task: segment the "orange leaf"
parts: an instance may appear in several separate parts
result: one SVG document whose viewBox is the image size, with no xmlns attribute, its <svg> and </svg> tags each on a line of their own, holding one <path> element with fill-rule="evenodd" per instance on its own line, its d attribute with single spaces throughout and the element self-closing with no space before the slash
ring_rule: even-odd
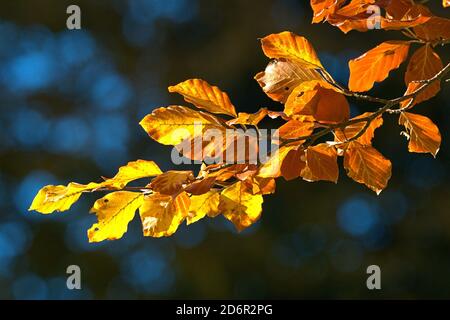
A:
<svg viewBox="0 0 450 320">
<path fill-rule="evenodd" d="M 277 59 L 283 58 L 295 61 L 300 64 L 305 68 L 314 69 L 319 68 L 323 68 L 321 63 L 314 49 L 308 40 L 291 32 L 284 31 L 280 33 L 267 36 L 261 40 L 263 52 L 267 57 Z"/>
<path fill-rule="evenodd" d="M 334 131 L 335 137 L 335 141 L 342 143 L 353 139 L 365 128 L 367 121 L 362 121 L 348 125 L 345 129 L 338 128 Z M 375 130 L 383 125 L 383 120 L 381 116 L 379 116 L 372 120 L 366 130 L 361 136 L 356 139 L 356 141 L 363 145 L 371 145 Z M 370 117 L 373 113 L 367 112 L 363 114 L 351 119 L 351 121 L 354 120 Z"/>
<path fill-rule="evenodd" d="M 284 103 L 287 99 L 289 95 L 294 89 L 298 85 L 306 81 L 323 79 L 317 70 L 306 68 L 301 64 L 299 64 L 294 61 L 283 59 L 278 59 L 270 62 L 267 66 L 264 72 L 258 73 L 255 78 L 265 93 L 273 100 Z"/>
<path fill-rule="evenodd" d="M 386 187 L 391 176 L 391 171 L 392 167 L 391 162 L 387 159 L 373 147 L 361 145 L 357 142 L 352 142 L 353 147 L 346 150 L 344 154 L 344 166 L 347 172 L 347 175 L 355 181 L 364 184 L 378 194 Z"/>
<path fill-rule="evenodd" d="M 295 179 L 299 177 L 306 164 L 305 160 L 305 153 L 304 149 L 300 148 L 296 148 L 289 151 L 286 156 L 283 160 L 280 169 L 281 174 L 287 181 Z"/>
<path fill-rule="evenodd" d="M 399 67 L 402 62 L 407 58 L 409 47 L 409 43 L 405 41 L 388 41 L 367 52 L 358 58 L 350 61 L 349 63 L 350 71 L 349 87 L 351 91 L 358 92 L 362 92 L 369 91 L 373 86 L 375 82 L 382 82 L 389 76 L 389 72 Z"/>
<path fill-rule="evenodd" d="M 334 13 L 344 2 L 345 4 L 345 0 L 311 0 L 311 6 L 313 10 L 314 13 L 312 22 L 314 23 L 318 23 L 323 21 L 328 15 Z"/>
<path fill-rule="evenodd" d="M 206 81 L 199 79 L 191 79 L 168 88 L 169 92 L 176 92 L 184 96 L 185 100 L 193 104 L 197 107 L 213 113 L 230 115 L 236 117 L 236 111 L 227 94 L 219 89 L 218 87 L 210 85 Z"/>
<path fill-rule="evenodd" d="M 285 105 L 285 113 L 290 116 L 295 115 L 299 115 L 312 116 L 317 121 L 325 123 L 339 123 L 348 120 L 350 112 L 349 105 L 345 96 L 337 91 L 329 84 L 323 81 L 309 81 L 298 86 L 290 95 Z"/>
<path fill-rule="evenodd" d="M 262 121 L 265 118 L 268 113 L 268 112 L 267 108 L 262 108 L 257 112 L 252 114 L 240 112 L 237 117 L 237 118 L 227 121 L 227 124 L 230 125 L 240 124 L 245 125 L 250 125 L 257 126 L 261 120 Z"/>
<path fill-rule="evenodd" d="M 293 143 L 288 145 L 282 146 L 272 153 L 271 157 L 259 168 L 257 175 L 263 178 L 276 178 L 281 175 L 282 165 L 289 152 L 297 148 L 298 144 Z M 285 167 L 283 172 L 287 172 Z"/>
<path fill-rule="evenodd" d="M 411 152 L 422 153 L 431 153 L 435 158 L 440 148 L 441 140 L 441 135 L 437 126 L 428 118 L 421 115 L 404 112 L 399 116 L 399 124 L 405 126 L 409 140 L 408 150 Z"/>
<path fill-rule="evenodd" d="M 450 7 L 450 0 L 443 0 L 443 5 L 446 9 L 446 7 Z"/>
<path fill-rule="evenodd" d="M 450 38 L 450 19 L 443 18 L 439 17 L 431 17 L 427 22 L 419 26 L 414 27 L 414 31 L 418 38 L 428 42 L 433 42 L 449 40 Z"/>
<path fill-rule="evenodd" d="M 414 81 L 427 80 L 433 77 L 443 68 L 443 64 L 438 54 L 432 49 L 431 45 L 427 44 L 418 49 L 413 55 L 409 63 L 405 76 L 405 82 L 408 87 L 405 95 L 411 94 L 421 87 L 424 84 Z M 432 98 L 440 91 L 440 85 L 439 81 L 436 81 L 431 84 L 417 96 L 412 105 L 417 104 Z M 409 104 L 411 100 L 402 102 L 402 106 Z"/>
<path fill-rule="evenodd" d="M 337 162 L 337 152 L 335 148 L 325 143 L 324 143 L 311 147 L 306 150 L 306 166 L 302 172 L 301 175 L 304 179 L 311 182 L 320 180 L 329 181 L 337 183 L 338 178 L 339 174 L 339 170 Z"/>
<path fill-rule="evenodd" d="M 188 186 L 183 190 L 193 195 L 201 195 L 206 193 L 213 187 L 216 180 L 216 178 L 214 177 L 206 177 L 206 178 L 196 181 L 188 185 Z"/>
<path fill-rule="evenodd" d="M 312 122 L 304 122 L 296 120 L 290 120 L 278 129 L 279 137 L 283 139 L 296 139 L 300 137 L 306 137 L 310 135 L 313 131 L 314 127 L 314 123 Z"/>
</svg>

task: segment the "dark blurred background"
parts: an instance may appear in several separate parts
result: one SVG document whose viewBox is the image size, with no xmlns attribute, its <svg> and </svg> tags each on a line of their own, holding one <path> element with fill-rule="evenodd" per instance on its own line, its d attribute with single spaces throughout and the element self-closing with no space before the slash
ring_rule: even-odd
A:
<svg viewBox="0 0 450 320">
<path fill-rule="evenodd" d="M 1 1 L 0 13 L 0 298 L 15 299 L 132 298 L 450 298 L 450 188 L 449 177 L 450 138 L 450 86 L 446 84 L 438 97 L 415 108 L 415 112 L 430 116 L 442 130 L 443 144 L 436 160 L 429 155 L 409 154 L 395 117 L 387 116 L 375 140 L 376 147 L 393 162 L 393 176 L 387 189 L 379 196 L 349 179 L 342 170 L 339 184 L 278 181 L 276 194 L 265 198 L 263 216 L 257 224 L 239 235 L 224 218 L 206 219 L 187 228 L 183 225 L 174 237 L 162 239 L 143 238 L 138 217 L 131 224 L 128 233 L 120 241 L 88 244 L 86 231 L 97 219 L 87 211 L 99 194 L 85 196 L 68 212 L 45 216 L 27 210 L 37 190 L 47 184 L 98 181 L 100 176 L 112 176 L 120 165 L 137 158 L 154 160 L 164 169 L 172 168 L 169 147 L 162 147 L 150 140 L 137 123 L 156 107 L 183 103 L 182 98 L 167 93 L 166 87 L 196 76 L 204 79 L 228 92 L 239 111 L 255 112 L 262 106 L 281 111 L 281 106 L 267 98 L 252 77 L 268 64 L 257 39 L 271 33 L 289 30 L 307 37 L 314 45 L 324 65 L 337 80 L 347 85 L 348 73 L 347 62 L 385 40 L 403 38 L 400 32 L 343 33 L 327 24 L 311 25 L 312 12 L 308 1 L 280 0 L 236 1 L 222 0 L 38 1 Z M 377 85 L 372 94 L 390 98 L 402 95 L 404 65 L 382 85 Z M 369 291 L 366 287 L 366 267 L 372 264 L 380 265 L 382 273 L 382 291 Z M 66 30 L 66 7 L 71 4 L 80 5 L 82 13 L 82 31 Z M 72 264 L 80 265 L 82 272 L 82 290 L 66 290 L 66 267 Z M 431 0 L 430 5 L 435 14 L 449 17 L 450 9 L 442 9 L 440 0 Z M 375 109 L 374 105 L 352 101 L 353 114 Z M 437 48 L 445 64 L 450 60 L 449 48 Z"/>
</svg>

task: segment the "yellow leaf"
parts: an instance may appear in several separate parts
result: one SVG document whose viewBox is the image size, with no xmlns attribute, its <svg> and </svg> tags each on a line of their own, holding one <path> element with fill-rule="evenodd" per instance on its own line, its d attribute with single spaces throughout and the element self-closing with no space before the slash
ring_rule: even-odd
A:
<svg viewBox="0 0 450 320">
<path fill-rule="evenodd" d="M 158 176 L 151 182 L 150 187 L 156 192 L 166 195 L 172 195 L 179 192 L 185 184 L 194 179 L 192 171 L 168 171 Z"/>
<path fill-rule="evenodd" d="M 120 191 L 107 194 L 102 198 L 97 200 L 91 210 L 91 213 L 95 213 L 98 219 L 98 223 L 95 223 L 88 231 L 89 242 L 99 242 L 105 240 L 111 240 L 120 239 L 127 230 L 129 222 L 133 219 L 136 211 L 143 203 L 144 196 L 142 193 L 138 193 L 125 191 Z"/>
<path fill-rule="evenodd" d="M 443 5 L 446 9 L 446 7 L 450 7 L 450 0 L 443 0 Z"/>
<path fill-rule="evenodd" d="M 206 216 L 213 217 L 217 216 L 219 213 L 219 205 L 220 195 L 217 190 L 212 190 L 204 194 L 196 196 L 191 196 L 191 202 L 189 210 L 189 215 L 187 218 L 187 223 L 188 225 L 198 221 Z"/>
<path fill-rule="evenodd" d="M 267 36 L 261 40 L 263 52 L 267 57 L 277 59 L 283 58 L 295 61 L 304 67 L 310 69 L 323 68 L 323 67 L 314 49 L 308 40 L 291 32 L 284 31 L 280 33 Z"/>
<path fill-rule="evenodd" d="M 338 128 L 334 131 L 335 137 L 335 141 L 343 143 L 354 138 L 364 129 L 366 125 L 366 121 L 356 122 L 345 127 L 345 129 Z M 383 122 L 382 115 L 377 117 L 371 121 L 369 125 L 365 131 L 361 136 L 356 139 L 356 141 L 363 145 L 371 145 L 376 129 L 382 126 Z M 371 111 L 363 114 L 351 119 L 351 120 L 355 120 L 368 117 L 372 115 Z"/>
<path fill-rule="evenodd" d="M 142 223 L 144 236 L 157 237 L 162 237 L 169 236 L 176 232 L 179 226 L 188 215 L 190 200 L 188 195 L 184 192 L 182 192 L 175 198 L 169 196 L 158 194 L 157 193 L 145 196 L 143 203 L 139 210 Z"/>
<path fill-rule="evenodd" d="M 244 183 L 240 181 L 224 189 L 220 195 L 220 200 L 219 209 L 227 219 L 231 221 L 236 227 L 240 231 L 248 227 L 258 220 L 261 214 L 263 199 L 262 195 L 254 195 L 249 191 Z"/>
<path fill-rule="evenodd" d="M 121 189 L 127 185 L 131 181 L 143 178 L 155 176 L 161 174 L 162 172 L 155 162 L 151 161 L 141 160 L 136 160 L 138 161 L 130 162 L 124 166 L 120 167 L 118 172 L 113 178 L 105 180 L 101 185 L 104 187 L 113 187 L 119 189 Z"/>
<path fill-rule="evenodd" d="M 358 183 L 364 184 L 378 194 L 386 187 L 391 176 L 391 171 L 392 167 L 391 162 L 374 148 L 370 146 L 365 146 L 356 142 L 352 142 L 353 147 L 345 150 L 344 157 L 344 166 L 347 171 L 348 176 Z"/>
<path fill-rule="evenodd" d="M 317 70 L 305 68 L 303 65 L 290 60 L 282 59 L 278 59 L 276 60 L 272 60 L 267 66 L 264 72 L 259 73 L 254 77 L 265 93 L 272 99 L 281 103 L 285 103 L 288 97 L 295 87 L 306 81 L 316 80 L 320 80 L 323 78 Z"/>
<path fill-rule="evenodd" d="M 409 144 L 408 148 L 410 152 L 425 153 L 431 153 L 435 158 L 440 148 L 441 140 L 441 135 L 437 126 L 428 118 L 424 116 L 406 112 L 402 112 L 399 118 L 399 124 L 404 126 L 407 131 L 409 139 Z"/>
<path fill-rule="evenodd" d="M 206 81 L 199 79 L 191 79 L 168 88 L 169 92 L 175 92 L 183 95 L 186 101 L 193 104 L 197 107 L 208 111 L 212 113 L 220 114 L 224 114 L 236 117 L 236 111 L 227 94 L 219 89 L 218 87 L 210 85 Z"/>
<path fill-rule="evenodd" d="M 424 84 L 416 81 L 427 80 L 433 77 L 443 68 L 443 64 L 438 54 L 432 49 L 431 45 L 427 44 L 418 49 L 413 55 L 409 63 L 405 76 L 405 82 L 408 87 L 405 95 L 412 93 L 419 89 Z M 418 94 L 412 105 L 417 104 L 432 98 L 440 91 L 440 81 L 436 81 L 431 84 L 424 90 Z M 401 103 L 403 107 L 412 102 L 409 100 Z"/>
<path fill-rule="evenodd" d="M 221 121 L 209 114 L 180 106 L 169 106 L 171 107 L 157 109 L 143 119 L 140 124 L 149 135 L 153 139 L 162 144 L 167 145 L 177 145 L 187 139 L 191 139 L 197 136 L 201 136 L 207 129 L 226 130 Z"/>
<path fill-rule="evenodd" d="M 57 211 L 61 212 L 69 209 L 79 198 L 83 192 L 89 192 L 102 186 L 101 184 L 93 183 L 89 183 L 88 185 L 84 185 L 76 183 L 70 183 L 66 186 L 60 185 L 55 186 L 49 185 L 42 188 L 35 197 L 28 211 L 34 210 L 44 214 L 48 214 Z"/>
<path fill-rule="evenodd" d="M 409 43 L 405 41 L 389 41 L 383 43 L 359 57 L 349 62 L 350 71 L 349 90 L 356 92 L 362 92 L 369 91 L 373 86 L 375 82 L 383 82 L 389 75 L 390 71 L 397 69 L 400 65 L 407 57 L 409 49 Z"/>
<path fill-rule="evenodd" d="M 337 162 L 337 153 L 335 148 L 325 143 L 310 147 L 306 150 L 306 166 L 301 174 L 304 179 L 311 182 L 324 180 L 325 181 L 329 181 L 337 183 L 339 174 L 339 170 Z"/>
</svg>

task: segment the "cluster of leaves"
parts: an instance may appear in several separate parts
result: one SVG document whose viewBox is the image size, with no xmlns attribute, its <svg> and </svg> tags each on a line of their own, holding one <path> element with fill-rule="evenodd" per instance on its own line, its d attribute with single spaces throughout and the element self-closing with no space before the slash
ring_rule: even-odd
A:
<svg viewBox="0 0 450 320">
<path fill-rule="evenodd" d="M 349 62 L 350 76 L 348 89 L 338 84 L 324 68 L 310 42 L 304 37 L 288 32 L 269 35 L 261 40 L 263 53 L 271 60 L 264 71 L 254 77 L 268 96 L 283 105 L 283 111 L 271 111 L 264 108 L 253 114 L 237 113 L 226 92 L 199 79 L 192 79 L 170 87 L 169 91 L 181 94 L 185 100 L 197 107 L 171 106 L 157 109 L 143 119 L 140 124 L 151 138 L 162 144 L 176 147 L 198 141 L 210 128 L 220 132 L 247 126 L 256 127 L 266 117 L 283 119 L 285 123 L 278 128 L 279 146 L 266 162 L 253 164 L 247 157 L 243 163 L 222 163 L 210 165 L 203 163 L 197 176 L 191 171 L 168 171 L 163 173 L 153 161 L 138 160 L 121 167 L 115 176 L 98 183 L 46 186 L 39 191 L 30 208 L 45 214 L 68 210 L 84 192 L 113 191 L 95 202 L 91 211 L 97 215 L 99 221 L 88 230 L 89 241 L 94 242 L 121 238 L 126 231 L 129 223 L 139 211 L 145 236 L 159 237 L 172 235 L 184 220 L 191 224 L 205 217 L 226 216 L 240 231 L 259 219 L 262 210 L 263 196 L 275 192 L 275 178 L 283 177 L 287 180 L 301 178 L 307 181 L 338 181 L 339 171 L 337 159 L 343 157 L 344 167 L 349 177 L 378 193 L 386 187 L 391 175 L 391 162 L 372 146 L 375 130 L 382 126 L 384 113 L 397 115 L 409 141 L 409 151 L 437 155 L 441 141 L 439 130 L 428 117 L 408 112 L 414 106 L 435 96 L 440 89 L 440 82 L 450 71 L 450 64 L 444 67 L 440 58 L 433 48 L 450 42 L 450 20 L 435 16 L 425 6 L 409 0 L 388 1 L 384 0 L 310 0 L 314 13 L 313 22 L 326 21 L 346 32 L 351 30 L 368 31 L 371 17 L 369 7 L 376 4 L 384 13 L 379 18 L 379 28 L 400 31 L 409 39 L 385 42 L 361 56 Z M 391 72 L 407 59 L 411 45 L 420 45 L 410 59 L 405 76 L 406 89 L 404 95 L 390 100 L 361 94 L 370 90 L 376 82 L 384 81 Z M 197 160 L 227 152 L 230 145 L 224 142 L 219 150 L 211 147 L 211 142 L 202 141 L 200 150 L 184 153 L 185 157 Z M 350 119 L 348 97 L 380 104 L 378 109 Z M 134 180 L 152 178 L 143 188 L 127 186 Z M 234 140 L 243 139 L 237 132 Z M 324 140 L 331 137 L 333 141 Z"/>
</svg>

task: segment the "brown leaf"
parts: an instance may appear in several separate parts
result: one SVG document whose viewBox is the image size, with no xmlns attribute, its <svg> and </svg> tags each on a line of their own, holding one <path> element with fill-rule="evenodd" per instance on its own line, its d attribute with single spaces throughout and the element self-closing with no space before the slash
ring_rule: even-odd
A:
<svg viewBox="0 0 450 320">
<path fill-rule="evenodd" d="M 325 143 L 310 147 L 306 150 L 306 165 L 301 175 L 305 180 L 313 182 L 314 181 L 329 181 L 337 183 L 339 175 L 339 170 L 337 162 L 337 152 L 335 148 Z"/>
<path fill-rule="evenodd" d="M 192 171 L 168 171 L 162 174 L 161 174 L 152 180 L 150 187 L 153 191 L 158 192 L 164 195 L 173 195 L 179 192 L 183 187 L 186 184 L 194 179 Z"/>
</svg>

